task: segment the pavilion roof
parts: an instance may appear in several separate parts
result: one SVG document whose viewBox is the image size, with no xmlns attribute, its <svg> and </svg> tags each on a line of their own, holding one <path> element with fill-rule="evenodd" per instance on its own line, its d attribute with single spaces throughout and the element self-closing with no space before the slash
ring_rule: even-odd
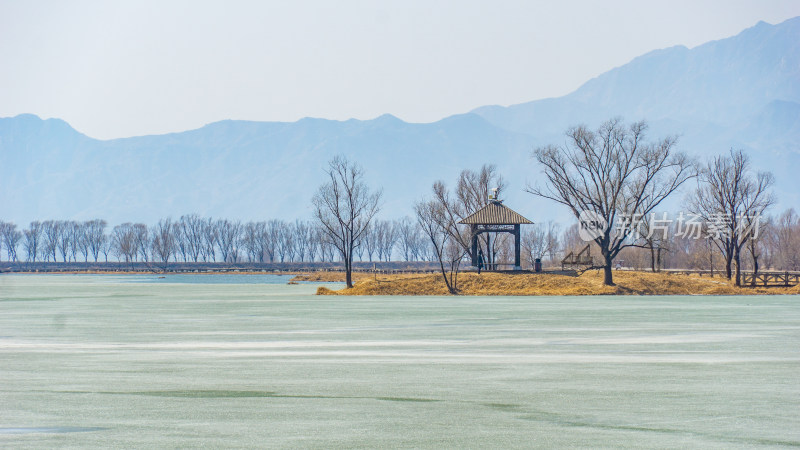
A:
<svg viewBox="0 0 800 450">
<path fill-rule="evenodd" d="M 506 206 L 499 201 L 492 200 L 485 206 L 459 222 L 461 224 L 505 225 L 528 224 L 532 224 L 532 222 Z"/>
</svg>

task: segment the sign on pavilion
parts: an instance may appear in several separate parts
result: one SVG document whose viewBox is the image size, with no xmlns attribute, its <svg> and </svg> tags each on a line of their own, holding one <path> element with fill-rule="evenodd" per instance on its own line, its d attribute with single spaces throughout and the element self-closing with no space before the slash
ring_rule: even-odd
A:
<svg viewBox="0 0 800 450">
<path fill-rule="evenodd" d="M 462 220 L 458 223 L 470 225 L 471 229 L 472 249 L 472 266 L 478 266 L 478 238 L 480 234 L 487 233 L 487 248 L 491 249 L 491 233 L 511 233 L 514 237 L 514 270 L 521 270 L 521 253 L 520 249 L 521 241 L 520 224 L 532 224 L 532 222 L 506 206 L 501 201 L 491 197 L 489 203 L 485 206 Z M 485 262 L 488 268 L 496 268 L 497 264 L 490 260 Z"/>
</svg>

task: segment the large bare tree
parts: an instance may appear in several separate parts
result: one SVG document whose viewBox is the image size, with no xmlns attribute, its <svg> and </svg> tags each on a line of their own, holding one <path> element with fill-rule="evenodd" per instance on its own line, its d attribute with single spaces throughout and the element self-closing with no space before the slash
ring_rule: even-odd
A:
<svg viewBox="0 0 800 450">
<path fill-rule="evenodd" d="M 632 245 L 628 237 L 636 227 L 618 225 L 647 215 L 686 181 L 696 175 L 694 166 L 686 155 L 675 150 L 676 137 L 668 137 L 652 142 L 645 141 L 647 126 L 644 121 L 625 125 L 619 117 L 603 123 L 595 132 L 584 126 L 571 127 L 566 133 L 567 141 L 561 146 L 551 145 L 534 150 L 535 159 L 542 165 L 547 182 L 545 186 L 528 186 L 527 191 L 532 194 L 553 200 L 568 207 L 578 219 L 585 210 L 593 217 L 605 222 L 592 237 L 603 257 L 604 284 L 613 286 L 612 261 L 623 248 Z"/>
<path fill-rule="evenodd" d="M 731 150 L 728 155 L 722 155 L 712 158 L 699 172 L 699 183 L 692 206 L 693 210 L 715 229 L 709 236 L 725 257 L 726 277 L 732 279 L 732 265 L 736 266 L 735 283 L 738 287 L 741 283 L 741 251 L 752 237 L 757 237 L 758 223 L 762 214 L 776 201 L 770 189 L 774 183 L 773 174 L 766 172 L 752 173 L 749 157 L 741 150 Z"/>
<path fill-rule="evenodd" d="M 320 186 L 312 201 L 315 209 L 315 218 L 330 241 L 338 249 L 345 266 L 347 288 L 352 288 L 352 267 L 354 251 L 364 233 L 379 210 L 383 190 L 371 191 L 363 180 L 363 169 L 355 163 L 351 163 L 344 156 L 337 156 L 330 161 L 327 170 L 328 180 Z"/>
</svg>

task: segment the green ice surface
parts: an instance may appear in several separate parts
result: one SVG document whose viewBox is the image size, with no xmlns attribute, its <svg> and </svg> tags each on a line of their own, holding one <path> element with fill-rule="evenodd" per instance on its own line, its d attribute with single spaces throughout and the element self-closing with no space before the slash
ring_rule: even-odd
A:
<svg viewBox="0 0 800 450">
<path fill-rule="evenodd" d="M 0 275 L 0 447 L 25 448 L 82 447 L 107 448 L 209 447 L 314 448 L 390 447 L 467 448 L 767 448 L 800 446 L 800 296 L 523 297 L 316 297 L 314 284 L 231 284 L 221 274 L 218 283 L 172 282 L 108 276 Z"/>
</svg>

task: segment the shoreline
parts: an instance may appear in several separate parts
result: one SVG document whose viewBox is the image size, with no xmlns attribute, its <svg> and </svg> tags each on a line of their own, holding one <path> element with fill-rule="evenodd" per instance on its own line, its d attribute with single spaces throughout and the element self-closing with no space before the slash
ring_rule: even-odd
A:
<svg viewBox="0 0 800 450">
<path fill-rule="evenodd" d="M 590 270 L 581 274 L 572 275 L 556 272 L 484 272 L 480 274 L 471 271 L 458 273 L 459 296 L 568 296 L 623 295 L 655 296 L 670 295 L 714 296 L 735 295 L 741 296 L 762 295 L 800 295 L 800 285 L 790 287 L 734 286 L 732 282 L 721 276 L 712 277 L 697 274 L 674 272 L 614 271 L 616 287 L 602 285 L 602 270 Z M 448 292 L 440 274 L 422 273 L 380 273 L 359 271 L 352 273 L 354 287 L 337 289 L 321 286 L 316 290 L 316 295 L 372 296 L 378 295 L 401 296 L 446 296 L 453 295 Z M 7 274 L 34 275 L 161 275 L 277 275 L 289 277 L 286 284 L 313 283 L 343 283 L 345 278 L 344 271 L 316 270 L 312 271 L 294 270 L 244 270 L 216 270 L 169 272 L 134 270 L 122 270 L 116 271 L 100 270 L 28 271 L 2 272 L 0 276 Z"/>
<path fill-rule="evenodd" d="M 615 286 L 604 286 L 602 270 L 592 270 L 576 276 L 551 273 L 509 273 L 487 272 L 480 274 L 469 272 L 458 274 L 459 295 L 470 296 L 545 296 L 624 295 L 652 296 L 675 295 L 717 296 L 732 295 L 746 296 L 757 295 L 800 295 L 800 285 L 791 287 L 734 286 L 733 282 L 723 277 L 702 277 L 698 275 L 663 272 L 623 271 L 614 272 Z M 441 275 L 384 275 L 354 280 L 354 288 L 334 290 L 324 287 L 318 287 L 317 295 L 405 295 L 409 296 L 442 295 L 452 295 L 447 290 Z"/>
<path fill-rule="evenodd" d="M 66 275 L 233 275 L 231 274 L 240 275 L 300 275 L 308 272 L 298 271 L 215 271 L 192 272 L 188 271 L 176 272 L 150 271 L 126 271 L 90 270 L 67 270 L 63 271 L 26 271 L 0 272 L 0 275 L 7 274 L 36 275 L 57 275 L 61 274 Z"/>
</svg>

